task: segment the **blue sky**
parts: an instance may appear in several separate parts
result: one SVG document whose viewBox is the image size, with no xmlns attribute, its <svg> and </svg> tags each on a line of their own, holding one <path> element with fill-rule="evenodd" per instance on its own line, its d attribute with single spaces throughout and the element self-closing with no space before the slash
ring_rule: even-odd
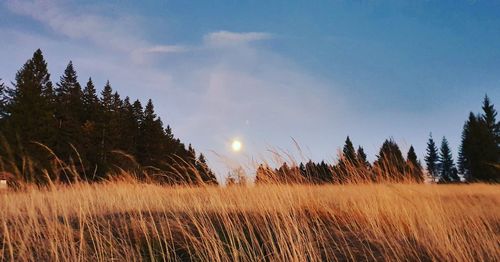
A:
<svg viewBox="0 0 500 262">
<path fill-rule="evenodd" d="M 73 61 L 82 83 L 90 76 L 100 88 L 109 79 L 113 87 L 123 95 L 144 100 L 151 97 L 162 120 L 173 127 L 175 135 L 206 154 L 213 167 L 223 176 L 227 166 L 250 165 L 254 161 L 273 158 L 268 149 L 288 151 L 300 159 L 292 138 L 299 143 L 306 158 L 332 161 L 348 134 L 356 145 L 363 145 L 372 160 L 384 139 L 393 137 L 405 152 L 412 143 L 422 158 L 428 135 L 431 131 L 436 139 L 446 136 L 455 150 L 459 144 L 461 128 L 470 110 L 478 112 L 483 96 L 487 92 L 498 108 L 500 92 L 500 1 L 208 1 L 69 1 L 47 0 L 25 1 L 5 0 L 0 3 L 0 78 L 7 83 L 13 80 L 15 73 L 38 47 L 44 51 L 55 83 L 69 60 Z M 242 139 L 244 151 L 235 155 L 228 149 L 232 138 Z"/>
</svg>

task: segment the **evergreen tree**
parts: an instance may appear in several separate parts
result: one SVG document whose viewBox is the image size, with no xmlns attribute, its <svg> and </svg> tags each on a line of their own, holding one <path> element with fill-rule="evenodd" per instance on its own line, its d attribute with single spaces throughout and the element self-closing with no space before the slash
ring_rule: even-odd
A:
<svg viewBox="0 0 500 262">
<path fill-rule="evenodd" d="M 154 111 L 154 107 L 152 102 L 150 98 L 147 104 L 144 111 L 143 118 L 141 123 L 140 128 L 141 135 L 138 147 L 138 158 L 143 165 L 148 166 L 153 166 L 158 163 L 157 158 L 162 156 L 162 144 L 164 137 L 163 129 L 161 121 L 158 120 Z M 189 156 L 189 160 L 192 161 L 193 156 Z"/>
<path fill-rule="evenodd" d="M 316 168 L 316 169 L 319 174 L 320 179 L 320 183 L 329 183 L 333 181 L 333 178 L 332 173 L 330 167 L 325 161 L 321 161 L 321 162 Z"/>
<path fill-rule="evenodd" d="M 100 103 L 103 111 L 106 112 L 111 112 L 113 108 L 113 90 L 111 86 L 109 81 L 107 81 L 101 93 L 101 98 Z"/>
<path fill-rule="evenodd" d="M 120 134 L 118 144 L 120 145 L 119 148 L 135 156 L 137 153 L 137 144 L 140 134 L 139 123 L 134 111 L 134 107 L 130 102 L 130 98 L 126 97 L 123 101 L 122 107 L 120 115 Z"/>
<path fill-rule="evenodd" d="M 98 98 L 96 89 L 91 78 L 90 77 L 82 93 L 83 121 L 84 123 L 88 121 L 91 122 L 95 123 L 98 119 L 99 111 L 99 98 Z"/>
<path fill-rule="evenodd" d="M 56 110 L 55 114 L 57 121 L 57 137 L 55 147 L 56 153 L 63 159 L 67 161 L 73 152 L 73 149 L 70 144 L 81 150 L 82 140 L 81 131 L 83 116 L 83 106 L 82 95 L 83 95 L 80 84 L 78 83 L 76 71 L 74 69 L 72 62 L 70 61 L 61 77 L 56 89 L 55 88 L 56 98 Z"/>
<path fill-rule="evenodd" d="M 497 132 L 499 124 L 495 119 L 497 114 L 493 106 L 490 102 L 488 97 L 486 96 L 483 102 L 483 114 L 476 116 L 471 112 L 468 119 L 464 125 L 462 133 L 462 142 L 460 146 L 459 157 L 459 167 L 460 171 L 468 181 L 473 181 L 500 182 L 500 177 L 499 165 L 500 161 L 500 147 L 498 143 L 499 137 Z"/>
<path fill-rule="evenodd" d="M 115 137 L 113 137 L 114 133 L 111 129 L 113 128 L 112 124 L 116 123 L 115 119 L 114 108 L 114 102 L 113 104 L 114 97 L 113 90 L 111 86 L 109 81 L 107 81 L 101 93 L 101 96 L 99 100 L 99 107 L 98 122 L 96 126 L 97 130 L 98 143 L 99 149 L 97 153 L 98 159 L 98 170 L 97 174 L 98 178 L 105 176 L 110 170 L 109 169 L 111 165 L 111 151 L 115 150 Z"/>
<path fill-rule="evenodd" d="M 439 181 L 444 183 L 449 182 L 457 182 L 460 180 L 457 174 L 457 170 L 456 170 L 452 156 L 452 154 L 447 140 L 444 136 L 441 143 L 441 144 L 439 160 L 440 168 L 439 167 L 440 173 L 440 177 Z"/>
<path fill-rule="evenodd" d="M 367 156 L 364 151 L 363 147 L 359 146 L 357 151 L 358 169 L 362 179 L 365 181 L 369 181 L 373 179 L 371 172 L 371 165 L 369 161 L 367 160 Z"/>
<path fill-rule="evenodd" d="M 420 161 L 418 161 L 417 156 L 413 147 L 414 146 L 410 146 L 410 148 L 407 154 L 407 165 L 406 163 L 407 172 L 412 178 L 415 181 L 420 183 L 424 181 L 424 177 L 421 164 L 420 165 Z"/>
<path fill-rule="evenodd" d="M 38 49 L 16 74 L 14 89 L 9 92 L 9 100 L 4 112 L 7 117 L 2 125 L 2 130 L 12 148 L 13 152 L 20 155 L 28 155 L 32 160 L 49 169 L 51 158 L 45 150 L 32 142 L 39 142 L 49 147 L 53 147 L 56 139 L 55 134 L 56 122 L 54 118 L 54 93 L 48 70 L 42 52 Z M 25 169 L 25 165 L 21 161 L 17 163 L 24 176 L 25 181 L 32 182 L 41 182 L 45 180 L 45 177 L 41 177 L 41 172 L 31 172 L 32 169 Z"/>
<path fill-rule="evenodd" d="M 99 161 L 100 137 L 100 133 L 98 128 L 100 128 L 100 108 L 99 99 L 97 95 L 97 92 L 91 78 L 90 77 L 82 93 L 82 114 L 81 118 L 82 122 L 81 135 L 81 155 L 86 163 L 85 168 L 85 180 L 89 180 L 94 178 L 94 173 L 96 169 L 102 169 L 98 167 Z"/>
<path fill-rule="evenodd" d="M 22 142 L 26 144 L 32 141 L 37 141 L 52 146 L 53 142 L 55 122 L 53 116 L 54 115 L 52 102 L 53 94 L 52 84 L 42 52 L 38 49 L 33 55 L 31 59 L 26 62 L 16 75 L 15 89 L 13 93 L 12 101 L 7 110 L 10 116 L 9 123 L 12 138 L 18 135 Z"/>
<path fill-rule="evenodd" d="M 357 159 L 356 156 L 356 152 L 352 143 L 349 137 L 350 136 L 347 136 L 343 150 L 343 155 L 344 159 L 350 163 L 356 163 Z"/>
<path fill-rule="evenodd" d="M 486 94 L 482 106 L 483 111 L 482 118 L 488 130 L 488 138 L 484 139 L 488 141 L 488 145 L 485 149 L 487 150 L 486 155 L 487 155 L 485 161 L 487 161 L 492 168 L 488 168 L 488 176 L 494 179 L 495 173 L 500 174 L 500 169 L 495 169 L 494 166 L 497 165 L 497 168 L 500 163 L 500 120 L 498 123 L 496 120 L 497 113 L 495 109 L 493 103 L 492 105 L 489 98 Z M 500 178 L 500 175 L 497 176 Z"/>
<path fill-rule="evenodd" d="M 367 156 L 365 152 L 364 151 L 363 147 L 359 146 L 357 152 L 356 157 L 361 166 L 362 165 L 363 165 L 367 167 L 370 167 L 370 164 L 368 160 L 367 161 Z"/>
<path fill-rule="evenodd" d="M 496 119 L 497 113 L 495 109 L 493 103 L 492 105 L 489 98 L 486 94 L 485 97 L 483 101 L 482 110 L 483 108 L 483 113 L 482 117 L 484 121 L 486 126 L 490 132 L 492 136 L 494 136 L 496 140 L 497 140 L 500 135 L 500 122 L 496 122 Z M 496 141 L 497 143 L 500 141 Z"/>
<path fill-rule="evenodd" d="M 348 181 L 354 177 L 354 175 L 357 175 L 357 167 L 358 163 L 357 161 L 356 152 L 352 143 L 348 135 L 347 137 L 342 151 L 342 155 L 341 155 L 339 160 L 338 167 L 340 178 L 344 182 Z"/>
<path fill-rule="evenodd" d="M 374 165 L 377 167 L 379 177 L 387 179 L 387 178 L 393 181 L 401 181 L 406 179 L 404 172 L 405 170 L 406 163 L 398 146 L 394 140 L 390 139 L 384 142 L 380 150 Z"/>
<path fill-rule="evenodd" d="M 197 161 L 196 166 L 196 168 L 204 184 L 217 184 L 217 180 L 214 173 L 210 170 L 206 162 L 206 160 L 203 154 L 200 154 Z"/>
<path fill-rule="evenodd" d="M 438 150 L 438 149 L 432 137 L 432 134 L 429 134 L 429 139 L 427 143 L 426 155 L 424 159 L 426 163 L 428 174 L 433 178 L 434 182 L 438 176 L 438 169 L 437 164 L 439 159 Z"/>
</svg>

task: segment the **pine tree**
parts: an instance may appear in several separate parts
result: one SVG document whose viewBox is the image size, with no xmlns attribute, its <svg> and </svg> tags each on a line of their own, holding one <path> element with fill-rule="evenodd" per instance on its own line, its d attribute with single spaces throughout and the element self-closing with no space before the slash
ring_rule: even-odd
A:
<svg viewBox="0 0 500 262">
<path fill-rule="evenodd" d="M 378 171 L 378 177 L 389 179 L 393 181 L 401 181 L 406 179 L 404 172 L 405 170 L 406 163 L 398 146 L 394 140 L 390 139 L 384 142 L 380 150 L 376 160 L 375 165 Z"/>
<path fill-rule="evenodd" d="M 370 166 L 370 163 L 368 162 L 366 153 L 364 151 L 363 147 L 359 146 L 357 150 L 356 158 L 360 164 L 365 166 L 368 167 Z"/>
<path fill-rule="evenodd" d="M 82 93 L 83 120 L 84 123 L 88 121 L 90 122 L 94 122 L 94 123 L 98 120 L 99 108 L 99 98 L 98 98 L 96 89 L 91 78 L 89 78 L 87 83 Z"/>
<path fill-rule="evenodd" d="M 460 180 L 457 174 L 457 170 L 456 170 L 452 156 L 452 154 L 447 140 L 444 136 L 441 143 L 441 144 L 439 160 L 440 167 L 439 169 L 440 177 L 439 181 L 444 183 L 449 182 L 457 182 Z"/>
<path fill-rule="evenodd" d="M 338 165 L 339 173 L 340 176 L 342 181 L 347 181 L 354 177 L 357 173 L 357 170 L 356 170 L 358 162 L 357 161 L 356 152 L 352 143 L 348 135 L 347 137 L 342 151 L 342 155 L 340 157 Z"/>
<path fill-rule="evenodd" d="M 356 152 L 352 143 L 349 137 L 350 136 L 347 136 L 343 150 L 343 155 L 346 161 L 347 161 L 350 163 L 356 163 L 357 160 L 356 156 Z"/>
<path fill-rule="evenodd" d="M 23 143 L 29 143 L 32 141 L 38 141 L 52 147 L 54 130 L 55 125 L 52 99 L 54 98 L 52 84 L 42 52 L 38 49 L 33 55 L 16 74 L 15 90 L 13 91 L 13 95 L 11 103 L 8 108 L 9 120 L 14 136 L 17 134 Z M 37 129 L 37 133 L 32 131 Z"/>
<path fill-rule="evenodd" d="M 4 122 L 3 131 L 12 147 L 16 145 L 21 145 L 12 149 L 21 155 L 29 155 L 33 160 L 37 160 L 48 169 L 50 164 L 50 158 L 45 150 L 41 150 L 40 146 L 32 142 L 39 142 L 49 147 L 53 147 L 55 140 L 55 132 L 56 122 L 54 118 L 54 96 L 52 84 L 42 52 L 38 49 L 16 74 L 14 88 L 9 94 L 10 100 L 5 110 L 5 115 L 10 116 Z M 18 162 L 19 168 L 23 173 L 25 181 L 40 182 L 44 181 L 46 177 L 41 177 L 41 172 L 30 172 L 31 169 L 25 170 L 22 162 Z"/>
<path fill-rule="evenodd" d="M 93 179 L 96 168 L 101 169 L 97 167 L 99 163 L 100 135 L 99 128 L 101 113 L 99 101 L 95 87 L 91 78 L 89 78 L 85 87 L 82 92 L 82 114 L 81 118 L 82 122 L 81 135 L 81 155 L 86 163 L 85 166 L 86 171 L 85 174 L 86 175 L 85 180 Z"/>
<path fill-rule="evenodd" d="M 500 136 L 500 123 L 496 122 L 496 119 L 497 113 L 495 109 L 493 103 L 492 105 L 489 98 L 486 94 L 485 97 L 483 101 L 482 110 L 483 108 L 483 113 L 482 117 L 485 122 L 486 125 L 491 134 L 497 138 Z"/>
<path fill-rule="evenodd" d="M 111 112 L 113 108 L 113 90 L 111 86 L 109 81 L 107 81 L 101 93 L 101 98 L 100 103 L 102 107 L 104 112 Z"/>
<path fill-rule="evenodd" d="M 428 174 L 433 178 L 434 182 L 438 176 L 438 169 L 437 165 L 439 158 L 438 153 L 438 149 L 432 137 L 432 134 L 429 134 L 429 139 L 427 143 L 426 155 L 424 159 L 426 163 Z"/>
<path fill-rule="evenodd" d="M 140 138 L 138 148 L 138 158 L 141 164 L 148 166 L 153 166 L 158 163 L 157 159 L 162 157 L 162 148 L 164 140 L 164 133 L 161 121 L 158 120 L 154 111 L 154 107 L 151 98 L 146 105 L 140 126 L 141 137 Z M 189 156 L 191 158 L 194 156 Z M 192 161 L 192 159 L 187 160 Z"/>
<path fill-rule="evenodd" d="M 196 168 L 198 172 L 201 177 L 203 183 L 210 185 L 214 185 L 218 184 L 214 173 L 211 171 L 206 162 L 206 160 L 203 154 L 200 154 L 196 163 Z"/>
<path fill-rule="evenodd" d="M 500 182 L 500 177 L 499 165 L 500 161 L 500 147 L 498 143 L 499 137 L 497 132 L 499 124 L 495 119 L 497 114 L 493 106 L 490 102 L 488 97 L 486 96 L 483 102 L 483 114 L 475 116 L 471 111 L 469 118 L 464 125 L 462 133 L 462 142 L 460 146 L 459 157 L 459 167 L 460 171 L 468 181 Z"/>
<path fill-rule="evenodd" d="M 321 179 L 320 178 L 320 183 L 329 183 L 333 181 L 333 178 L 332 173 L 330 167 L 325 161 L 320 161 L 322 162 L 318 165 L 316 169 L 317 171 L 320 175 L 319 175 Z"/>
<path fill-rule="evenodd" d="M 410 148 L 407 154 L 407 162 L 406 166 L 407 172 L 413 180 L 420 183 L 424 181 L 424 178 L 421 164 L 418 160 L 413 146 L 410 146 Z"/>
<path fill-rule="evenodd" d="M 486 152 L 486 157 L 485 161 L 488 163 L 489 167 L 487 171 L 487 176 L 491 178 L 490 180 L 495 180 L 495 176 L 500 179 L 500 170 L 498 166 L 500 163 L 500 120 L 498 123 L 496 120 L 497 113 L 495 109 L 493 103 L 492 105 L 489 98 L 486 94 L 482 106 L 483 111 L 482 118 L 489 132 L 488 138 L 486 138 L 488 146 L 484 149 L 488 152 Z M 496 168 L 494 167 L 496 164 Z"/>
<path fill-rule="evenodd" d="M 371 173 L 371 165 L 369 161 L 367 160 L 367 156 L 364 151 L 363 147 L 359 146 L 357 150 L 357 159 L 358 163 L 357 164 L 358 174 L 363 181 L 370 181 L 373 179 L 373 175 Z"/>
<path fill-rule="evenodd" d="M 82 97 L 83 95 L 80 84 L 78 83 L 76 71 L 74 69 L 72 62 L 70 61 L 66 68 L 64 73 L 61 77 L 56 89 L 55 88 L 56 98 L 56 110 L 55 115 L 58 122 L 57 125 L 57 137 L 55 147 L 56 153 L 63 159 L 67 161 L 71 154 L 75 153 L 70 145 L 70 144 L 76 147 L 80 152 L 82 143 L 81 131 L 83 116 L 83 104 Z"/>
<path fill-rule="evenodd" d="M 97 126 L 97 130 L 99 139 L 99 150 L 97 153 L 99 161 L 99 168 L 98 173 L 99 177 L 104 176 L 108 171 L 109 165 L 108 161 L 110 152 L 113 148 L 112 139 L 110 129 L 110 123 L 113 116 L 113 91 L 109 81 L 107 81 L 101 93 L 101 96 L 99 102 L 100 105 L 99 122 Z"/>
</svg>

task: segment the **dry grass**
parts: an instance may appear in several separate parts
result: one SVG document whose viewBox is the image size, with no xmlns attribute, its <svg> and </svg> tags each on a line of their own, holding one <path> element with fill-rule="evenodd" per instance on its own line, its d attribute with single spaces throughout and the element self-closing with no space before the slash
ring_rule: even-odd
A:
<svg viewBox="0 0 500 262">
<path fill-rule="evenodd" d="M 127 182 L 110 182 L 101 184 L 81 184 L 49 190 L 29 189 L 24 192 L 10 192 L 0 194 L 0 261 L 133 261 L 150 260 L 183 261 L 343 261 L 347 260 L 420 261 L 500 261 L 500 186 L 480 184 L 468 185 L 422 185 L 400 184 L 333 185 L 316 186 L 298 185 L 277 185 L 221 188 L 211 187 L 190 188 L 184 187 L 165 187 Z"/>
</svg>

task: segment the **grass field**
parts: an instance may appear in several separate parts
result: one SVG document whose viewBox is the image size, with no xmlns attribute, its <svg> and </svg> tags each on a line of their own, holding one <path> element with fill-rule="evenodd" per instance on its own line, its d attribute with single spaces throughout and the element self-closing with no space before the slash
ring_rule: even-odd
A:
<svg viewBox="0 0 500 262">
<path fill-rule="evenodd" d="M 307 186 L 277 185 L 221 188 L 211 187 L 190 188 L 186 187 L 165 187 L 127 182 L 110 182 L 99 184 L 81 184 L 49 190 L 29 189 L 23 192 L 0 192 L 0 257 L 2 261 L 123 261 L 127 260 L 192 261 L 391 261 L 500 261 L 500 186 L 483 184 L 461 185 L 426 185 L 392 184 Z"/>
</svg>

